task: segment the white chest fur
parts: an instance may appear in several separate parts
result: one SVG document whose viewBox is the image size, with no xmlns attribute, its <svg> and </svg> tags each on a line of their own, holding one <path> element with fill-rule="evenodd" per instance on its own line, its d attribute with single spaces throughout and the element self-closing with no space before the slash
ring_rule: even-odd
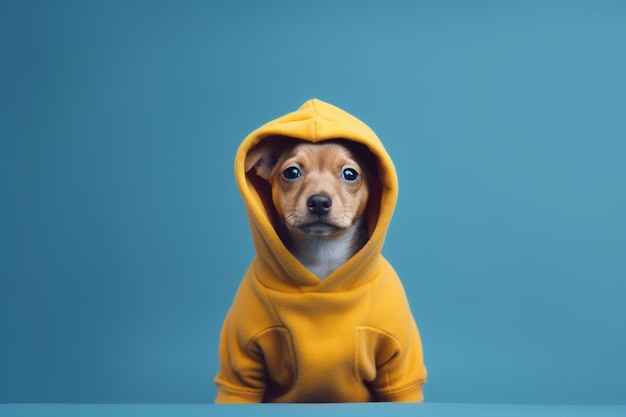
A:
<svg viewBox="0 0 626 417">
<path fill-rule="evenodd" d="M 360 222 L 353 226 L 345 233 L 338 237 L 333 239 L 305 238 L 294 243 L 293 252 L 296 257 L 304 266 L 321 279 L 324 279 L 347 261 L 360 249 L 364 240 Z"/>
</svg>

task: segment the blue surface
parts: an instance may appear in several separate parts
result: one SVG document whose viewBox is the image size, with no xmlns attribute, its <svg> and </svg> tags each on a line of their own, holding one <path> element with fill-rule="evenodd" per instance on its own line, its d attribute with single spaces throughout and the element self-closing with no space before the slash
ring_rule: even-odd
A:
<svg viewBox="0 0 626 417">
<path fill-rule="evenodd" d="M 45 417 L 49 416 L 84 417 L 114 416 L 119 417 L 203 417 L 218 416 L 223 417 L 248 415 L 257 417 L 292 416 L 304 417 L 311 416 L 318 417 L 323 415 L 327 417 L 353 415 L 364 416 L 381 416 L 460 417 L 610 417 L 623 417 L 626 413 L 626 406 L 543 406 L 519 405 L 446 404 L 417 404 L 362 403 L 358 404 L 295 404 L 273 405 L 268 404 L 254 405 L 215 405 L 199 404 L 177 405 L 147 405 L 143 404 L 125 405 L 109 404 L 105 405 L 31 404 L 0 405 L 0 417 Z"/>
<path fill-rule="evenodd" d="M 219 327 L 253 252 L 246 216 L 231 170 L 237 146 L 250 131 L 315 96 L 344 108 L 368 123 L 381 137 L 398 169 L 401 193 L 384 251 L 404 283 L 422 336 L 429 379 L 425 387 L 426 401 L 443 403 L 626 404 L 626 215 L 626 2 L 609 0 L 451 1 L 162 1 L 0 0 L 0 402 L 207 403 L 214 399 Z"/>
</svg>

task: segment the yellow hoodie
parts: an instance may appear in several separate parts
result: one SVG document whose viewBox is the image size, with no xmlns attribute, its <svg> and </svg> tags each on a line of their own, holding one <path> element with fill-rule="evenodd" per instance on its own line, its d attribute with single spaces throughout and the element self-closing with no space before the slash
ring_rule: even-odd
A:
<svg viewBox="0 0 626 417">
<path fill-rule="evenodd" d="M 361 121 L 341 109 L 314 98 L 306 102 L 298 110 L 268 123 L 251 133 L 240 146 L 235 159 L 235 176 L 246 206 L 257 256 L 253 260 L 242 281 L 223 325 L 220 342 L 220 367 L 215 382 L 218 389 L 216 403 L 281 402 L 423 401 L 422 387 L 426 378 L 420 337 L 401 283 L 395 271 L 380 253 L 397 197 L 397 178 L 393 164 L 375 133 Z M 277 136 L 290 137 L 312 142 L 341 138 L 361 143 L 368 147 L 378 161 L 379 180 L 370 190 L 370 204 L 365 215 L 370 237 L 366 245 L 342 266 L 322 280 L 305 268 L 285 247 L 275 230 L 271 214 L 269 188 L 252 173 L 245 173 L 245 157 L 255 145 Z"/>
</svg>

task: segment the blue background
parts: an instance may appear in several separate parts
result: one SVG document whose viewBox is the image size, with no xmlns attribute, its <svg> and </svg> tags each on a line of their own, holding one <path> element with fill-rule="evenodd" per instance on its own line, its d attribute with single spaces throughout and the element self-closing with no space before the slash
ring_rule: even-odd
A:
<svg viewBox="0 0 626 417">
<path fill-rule="evenodd" d="M 380 136 L 396 164 L 400 180 L 400 197 L 384 251 L 402 278 L 422 335 L 430 377 L 424 392 L 428 402 L 626 404 L 626 3 L 619 1 L 445 1 L 441 2 L 307 1 L 2 1 L 0 12 L 0 402 L 210 402 L 214 399 L 218 331 L 238 284 L 253 255 L 247 220 L 231 169 L 236 148 L 249 132 L 314 96 L 340 106 L 368 123 Z"/>
</svg>

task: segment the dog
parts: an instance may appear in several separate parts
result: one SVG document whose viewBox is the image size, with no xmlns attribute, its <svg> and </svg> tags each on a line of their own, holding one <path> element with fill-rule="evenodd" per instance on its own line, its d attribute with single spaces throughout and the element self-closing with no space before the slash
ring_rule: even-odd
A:
<svg viewBox="0 0 626 417">
<path fill-rule="evenodd" d="M 281 140 L 267 141 L 248 154 L 245 164 L 246 172 L 253 170 L 271 186 L 272 202 L 279 220 L 278 233 L 288 249 L 302 264 L 320 279 L 324 279 L 359 251 L 367 241 L 368 237 L 363 217 L 369 194 L 368 185 L 372 175 L 364 150 L 348 145 L 347 141 L 335 140 L 318 143 L 293 140 L 289 141 Z"/>
<path fill-rule="evenodd" d="M 341 109 L 317 99 L 307 101 L 297 110 L 265 124 L 248 135 L 241 144 L 235 158 L 235 177 L 245 203 L 256 253 L 245 273 L 222 326 L 219 345 L 220 367 L 215 379 L 218 403 L 305 402 L 422 401 L 426 372 L 419 333 L 400 279 L 381 251 L 397 199 L 398 181 L 393 163 L 376 134 L 364 123 Z"/>
</svg>

